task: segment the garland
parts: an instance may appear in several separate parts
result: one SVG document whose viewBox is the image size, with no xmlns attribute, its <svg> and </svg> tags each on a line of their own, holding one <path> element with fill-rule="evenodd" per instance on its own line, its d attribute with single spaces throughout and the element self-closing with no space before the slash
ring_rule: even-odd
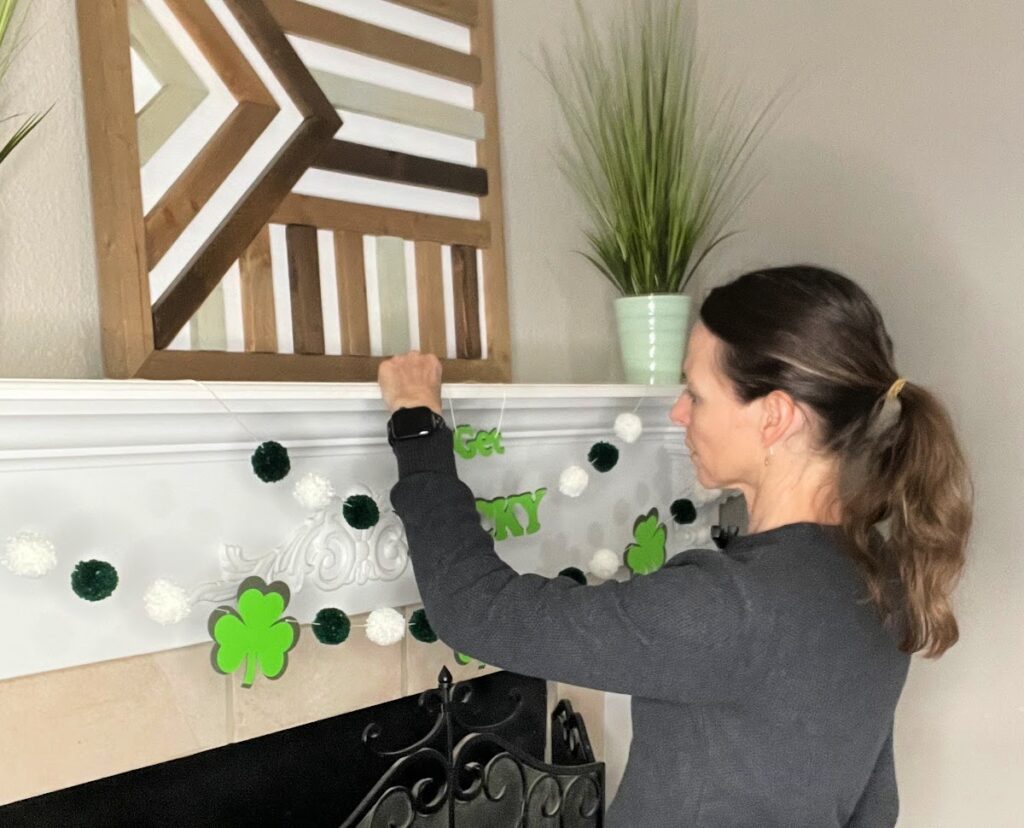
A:
<svg viewBox="0 0 1024 828">
<path fill-rule="evenodd" d="M 298 619 L 285 615 L 291 596 L 289 586 L 280 580 L 269 583 L 253 575 L 239 584 L 234 605 L 220 605 L 209 615 L 208 628 L 213 641 L 212 666 L 225 675 L 242 670 L 242 687 L 251 687 L 259 673 L 272 680 L 286 672 L 289 654 L 298 643 L 301 627 Z M 326 646 L 338 646 L 348 639 L 353 626 L 363 626 L 369 639 L 382 647 L 397 643 L 409 632 L 416 641 L 429 644 L 438 640 L 423 609 L 415 610 L 407 621 L 402 613 L 392 608 L 377 608 L 368 614 L 365 625 L 353 625 L 347 614 L 338 607 L 323 607 L 309 624 L 317 641 Z M 596 549 L 587 566 L 590 574 L 602 581 L 616 576 L 624 564 L 636 576 L 659 570 L 666 560 L 666 525 L 660 522 L 658 508 L 654 508 L 634 520 L 633 540 L 621 555 L 609 549 Z M 493 525 L 489 532 L 496 542 L 540 531 L 539 507 L 548 490 L 545 486 L 534 491 L 475 501 L 478 512 Z M 57 566 L 57 552 L 52 541 L 34 532 L 23 532 L 7 539 L 0 563 L 15 575 L 39 579 Z M 156 579 L 142 597 L 146 613 L 154 621 L 163 625 L 180 623 L 193 609 L 188 594 L 181 586 L 165 579 Z M 94 559 L 77 562 L 71 576 L 72 591 L 88 602 L 104 601 L 114 593 L 119 583 L 118 571 L 108 562 Z M 499 425 L 486 431 L 467 424 L 458 425 L 453 432 L 453 450 L 465 460 L 506 454 Z M 276 483 L 286 478 L 292 469 L 287 448 L 274 440 L 261 441 L 251 456 L 252 472 L 263 482 Z M 336 494 L 330 480 L 315 472 L 308 472 L 293 485 L 293 496 L 306 510 L 325 509 Z M 370 530 L 380 519 L 380 509 L 372 497 L 355 493 L 342 502 L 343 519 L 356 530 Z M 587 453 L 587 462 L 594 471 L 603 475 L 617 467 L 621 449 L 609 441 L 597 441 Z M 569 465 L 559 474 L 558 491 L 566 497 L 579 498 L 589 485 L 590 473 L 581 465 Z M 612 430 L 622 443 L 633 444 L 642 434 L 642 422 L 634 411 L 618 414 Z M 669 511 L 676 524 L 694 523 L 698 510 L 692 501 L 682 497 L 672 502 Z M 721 549 L 735 533 L 735 527 L 712 527 L 712 539 Z M 557 574 L 586 587 L 587 575 L 577 567 L 568 567 Z M 468 665 L 472 657 L 455 651 L 455 661 Z"/>
</svg>

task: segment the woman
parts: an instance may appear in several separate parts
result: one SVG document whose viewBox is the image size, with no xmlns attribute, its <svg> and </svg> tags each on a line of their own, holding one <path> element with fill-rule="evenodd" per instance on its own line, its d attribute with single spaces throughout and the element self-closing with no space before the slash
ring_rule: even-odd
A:
<svg viewBox="0 0 1024 828">
<path fill-rule="evenodd" d="M 443 427 L 428 436 L 395 443 L 400 475 L 390 497 L 406 528 L 415 573 L 430 622 L 444 642 L 489 664 L 558 681 L 632 695 L 633 739 L 624 779 L 606 820 L 609 826 L 753 826 L 877 828 L 896 824 L 898 802 L 893 756 L 893 716 L 913 651 L 935 658 L 955 643 L 959 633 L 948 599 L 961 571 L 971 518 L 971 486 L 948 414 L 928 391 L 897 376 L 891 342 L 875 304 L 852 280 L 816 267 L 789 267 L 753 272 L 710 292 L 691 335 L 685 367 L 687 386 L 669 415 L 683 429 L 702 486 L 742 490 L 749 509 L 749 531 L 721 551 L 696 549 L 678 553 L 656 574 L 585 587 L 569 579 L 516 574 L 495 555 L 492 538 L 481 527 L 472 492 L 457 478 L 450 431 Z M 388 408 L 427 406 L 440 413 L 440 362 L 416 352 L 381 363 L 379 379 Z"/>
</svg>

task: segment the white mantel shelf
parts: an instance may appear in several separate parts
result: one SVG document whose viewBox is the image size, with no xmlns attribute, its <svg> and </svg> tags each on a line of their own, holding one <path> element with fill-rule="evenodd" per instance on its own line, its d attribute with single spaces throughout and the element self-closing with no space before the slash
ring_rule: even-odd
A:
<svg viewBox="0 0 1024 828">
<path fill-rule="evenodd" d="M 196 451 L 211 459 L 236 451 L 252 452 L 253 437 L 281 441 L 299 456 L 385 444 L 384 431 L 387 415 L 377 383 L 224 383 L 88 380 L 0 380 L 0 469 L 29 468 L 91 459 L 97 463 L 149 463 Z M 463 416 L 502 418 L 502 431 L 508 442 L 571 434 L 579 435 L 608 433 L 608 411 L 632 410 L 637 406 L 651 437 L 680 432 L 668 420 L 668 411 L 681 386 L 457 383 L 442 386 L 446 420 L 452 425 L 452 409 L 461 423 Z"/>
<path fill-rule="evenodd" d="M 289 613 L 305 624 L 324 606 L 337 606 L 351 614 L 418 602 L 402 525 L 388 499 L 398 471 L 385 434 L 387 415 L 377 383 L 200 383 L 196 382 L 0 380 L 0 541 L 23 531 L 37 531 L 55 542 L 58 568 L 39 579 L 22 578 L 0 566 L 0 623 L 7 632 L 0 679 L 210 641 L 205 620 L 218 604 L 232 603 L 235 586 L 258 566 L 293 587 Z M 622 551 L 631 540 L 634 518 L 656 506 L 669 529 L 669 552 L 706 543 L 723 493 L 705 490 L 695 482 L 681 431 L 667 416 L 682 386 L 458 383 L 441 388 L 447 422 L 501 430 L 505 454 L 457 461 L 460 475 L 477 497 L 485 499 L 548 488 L 539 508 L 540 532 L 495 543 L 498 553 L 518 570 L 552 575 L 569 565 L 585 568 L 596 548 Z M 157 577 L 179 582 L 198 602 L 188 618 L 176 625 L 162 626 L 146 617 L 142 595 Z M 70 589 L 70 574 L 78 560 L 105 559 L 117 568 L 121 582 L 112 597 L 92 604 L 79 599 Z M 599 439 L 618 444 L 620 463 L 605 475 L 590 469 L 590 484 L 580 498 L 570 498 L 558 492 L 558 474 L 571 463 L 588 468 L 587 451 Z M 258 442 L 273 439 L 288 447 L 292 470 L 284 480 L 268 485 L 254 476 L 249 459 Z M 310 513 L 293 498 L 293 483 L 309 471 L 321 474 L 332 482 L 337 496 L 326 509 Z M 354 530 L 340 519 L 341 501 L 353 493 L 369 494 L 378 505 L 382 519 L 372 530 Z M 623 444 L 613 434 L 615 416 L 636 410 L 644 432 L 635 444 Z M 676 497 L 690 497 L 698 507 L 698 522 L 684 527 L 673 524 L 667 508 Z"/>
</svg>

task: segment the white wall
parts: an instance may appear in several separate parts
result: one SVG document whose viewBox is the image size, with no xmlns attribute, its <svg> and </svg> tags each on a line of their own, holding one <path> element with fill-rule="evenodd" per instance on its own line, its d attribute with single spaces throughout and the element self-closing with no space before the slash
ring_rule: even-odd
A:
<svg viewBox="0 0 1024 828">
<path fill-rule="evenodd" d="M 55 104 L 49 116 L 0 167 L 0 377 L 102 377 L 98 299 L 86 154 L 74 6 L 72 0 L 32 0 L 23 34 L 29 39 L 0 89 L 0 116 L 18 112 L 34 112 Z M 2 125 L 4 139 L 9 134 L 10 122 Z"/>
<path fill-rule="evenodd" d="M 13 69 L 0 99 L 0 112 L 31 111 L 55 101 L 57 105 L 37 133 L 0 167 L 3 220 L 0 224 L 0 377 L 102 377 L 97 287 L 73 0 L 33 0 L 27 31 L 35 35 Z M 582 247 L 581 212 L 556 167 L 551 138 L 558 122 L 554 96 L 530 61 L 538 59 L 538 38 L 556 41 L 575 22 L 574 0 L 496 0 L 497 65 L 502 139 L 513 369 L 515 382 L 618 382 L 622 380 L 612 306 L 613 288 L 575 250 Z M 587 0 L 588 11 L 596 16 L 618 6 L 615 0 Z"/>
<path fill-rule="evenodd" d="M 748 231 L 707 269 L 707 283 L 721 281 L 750 267 L 804 261 L 834 267 L 863 283 L 879 304 L 897 348 L 897 366 L 910 380 L 931 386 L 950 404 L 972 464 L 977 488 L 976 526 L 968 570 L 955 600 L 962 640 L 938 662 L 916 658 L 897 713 L 895 741 L 902 828 L 1020 827 L 1024 777 L 1024 524 L 1018 493 L 1024 471 L 1024 328 L 1018 318 L 1024 305 L 1024 17 L 1019 0 L 945 4 L 917 0 L 826 3 L 819 0 L 717 0 L 700 4 L 701 41 L 722 72 L 766 88 L 794 81 L 792 99 L 762 156 L 768 177 L 744 216 Z"/>
</svg>

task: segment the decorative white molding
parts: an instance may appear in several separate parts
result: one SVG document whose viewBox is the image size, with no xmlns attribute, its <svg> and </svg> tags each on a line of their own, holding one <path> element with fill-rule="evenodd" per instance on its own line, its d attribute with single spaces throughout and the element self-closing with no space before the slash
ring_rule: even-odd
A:
<svg viewBox="0 0 1024 828">
<path fill-rule="evenodd" d="M 356 483 L 343 497 L 333 496 L 327 506 L 314 512 L 290 536 L 286 543 L 262 555 L 247 558 L 241 546 L 225 544 L 221 546 L 221 580 L 200 585 L 190 596 L 192 603 L 229 602 L 235 598 L 238 584 L 250 576 L 257 575 L 267 582 L 284 581 L 295 596 L 307 585 L 326 591 L 334 591 L 349 585 L 364 585 L 373 581 L 392 581 L 404 574 L 408 563 L 408 546 L 403 526 L 392 508 L 385 505 L 388 496 Z M 379 522 L 367 530 L 355 530 L 344 520 L 342 508 L 345 499 L 354 494 L 364 494 L 374 499 L 380 511 Z"/>
</svg>

